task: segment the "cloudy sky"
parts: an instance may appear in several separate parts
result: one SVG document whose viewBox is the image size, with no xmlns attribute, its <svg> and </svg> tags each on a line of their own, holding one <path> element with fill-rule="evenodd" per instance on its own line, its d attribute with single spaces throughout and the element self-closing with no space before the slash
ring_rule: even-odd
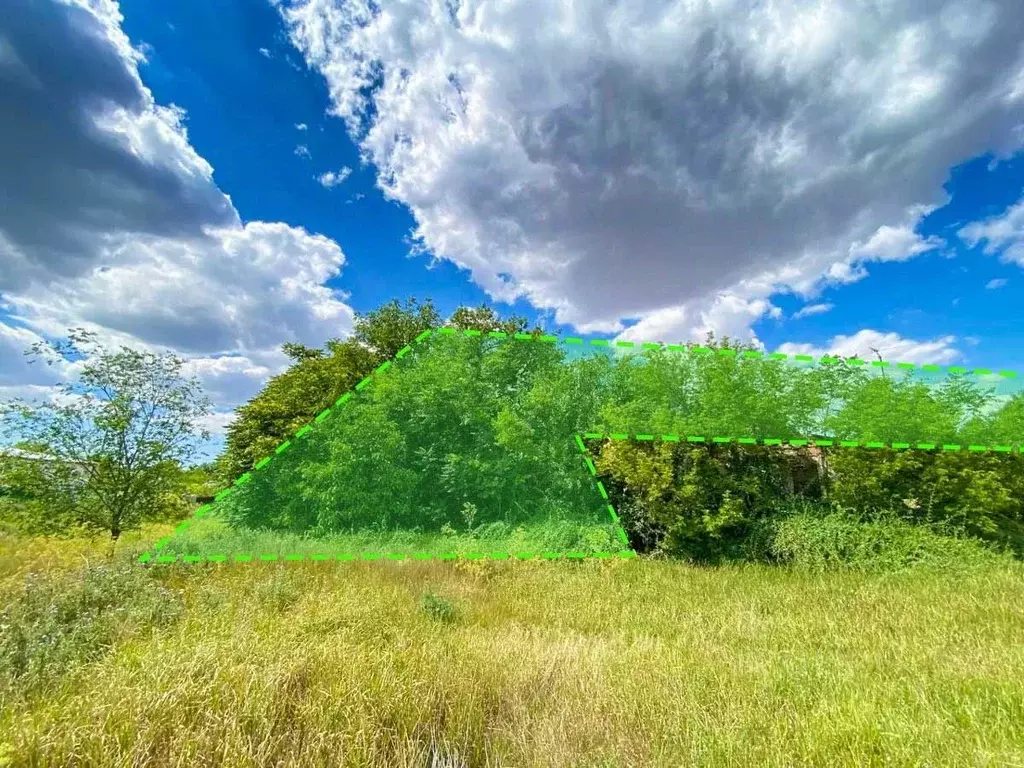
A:
<svg viewBox="0 0 1024 768">
<path fill-rule="evenodd" d="M 1024 19 L 1017 0 L 474 0 L 238 0 L 155 3 L 148 0 L 5 0 L 0 31 L 0 397 L 44 394 L 66 370 L 26 366 L 21 350 L 74 326 L 90 327 L 112 342 L 177 350 L 217 402 L 216 429 L 283 364 L 280 344 L 294 339 L 314 346 L 349 333 L 354 315 L 394 298 L 432 297 L 443 312 L 484 301 L 569 333 L 668 342 L 700 338 L 709 330 L 753 340 L 769 350 L 881 354 L 887 359 L 1024 370 Z"/>
</svg>

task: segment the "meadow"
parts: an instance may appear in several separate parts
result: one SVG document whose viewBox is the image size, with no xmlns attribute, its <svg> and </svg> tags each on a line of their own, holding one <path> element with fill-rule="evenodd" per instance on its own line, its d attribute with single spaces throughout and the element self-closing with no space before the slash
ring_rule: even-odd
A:
<svg viewBox="0 0 1024 768">
<path fill-rule="evenodd" d="M 670 560 L 288 563 L 139 565 L 136 555 L 170 527 L 148 526 L 108 560 L 106 541 L 4 538 L 0 544 L 0 766 L 339 766 L 1020 765 L 1024 758 L 1024 571 L 1019 562 L 1001 558 L 896 568 L 739 565 L 700 567 Z"/>
</svg>

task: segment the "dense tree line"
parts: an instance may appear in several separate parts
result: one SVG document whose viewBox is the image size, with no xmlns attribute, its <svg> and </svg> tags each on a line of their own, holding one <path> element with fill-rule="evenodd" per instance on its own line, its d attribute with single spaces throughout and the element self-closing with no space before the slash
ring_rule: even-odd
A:
<svg viewBox="0 0 1024 768">
<path fill-rule="evenodd" d="M 706 443 L 591 440 L 589 446 L 636 548 L 704 560 L 741 555 L 754 546 L 769 522 L 810 504 L 823 510 L 847 509 L 859 516 L 894 515 L 915 522 L 934 523 L 1020 548 L 1024 505 L 1024 476 L 1019 455 L 967 452 L 967 445 L 1016 444 L 1024 423 L 1024 398 L 998 398 L 986 384 L 955 374 L 933 383 L 911 374 L 878 374 L 852 360 L 808 367 L 747 357 L 731 342 L 710 340 L 697 351 L 644 350 L 639 353 L 573 355 L 571 346 L 460 335 L 435 337 L 276 460 L 275 472 L 258 473 L 229 506 L 235 524 L 324 533 L 370 528 L 458 526 L 473 522 L 515 525 L 559 515 L 576 516 L 602 509 L 571 438 L 581 432 L 704 435 Z M 858 441 L 962 443 L 964 452 L 847 448 L 799 449 L 710 442 L 713 436 L 771 438 L 825 437 Z M 498 318 L 487 312 L 453 327 L 491 330 Z"/>
</svg>

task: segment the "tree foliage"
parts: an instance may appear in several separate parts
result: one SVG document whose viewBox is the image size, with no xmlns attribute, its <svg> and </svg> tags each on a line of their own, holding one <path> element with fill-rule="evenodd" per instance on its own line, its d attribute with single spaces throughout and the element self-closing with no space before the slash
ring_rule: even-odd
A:
<svg viewBox="0 0 1024 768">
<path fill-rule="evenodd" d="M 34 361 L 80 360 L 82 366 L 77 380 L 60 386 L 60 395 L 42 403 L 17 399 L 3 404 L 4 427 L 37 452 L 5 457 L 1 472 L 8 487 L 17 489 L 24 503 L 7 506 L 27 528 L 45 532 L 74 525 L 108 532 L 115 542 L 123 531 L 137 527 L 142 519 L 171 516 L 182 510 L 184 481 L 182 467 L 194 454 L 198 438 L 209 436 L 198 424 L 209 412 L 210 402 L 201 394 L 197 380 L 182 376 L 183 361 L 175 355 L 140 351 L 125 347 L 115 350 L 104 349 L 93 334 L 75 328 L 66 341 L 35 345 L 26 352 Z"/>
</svg>

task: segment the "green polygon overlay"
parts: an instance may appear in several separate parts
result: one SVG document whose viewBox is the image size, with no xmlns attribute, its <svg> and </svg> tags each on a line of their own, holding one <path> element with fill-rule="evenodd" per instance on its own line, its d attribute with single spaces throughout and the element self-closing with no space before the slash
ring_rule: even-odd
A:
<svg viewBox="0 0 1024 768">
<path fill-rule="evenodd" d="M 212 503 L 202 506 L 193 513 L 193 518 L 182 522 L 170 537 L 164 537 L 153 544 L 152 548 L 139 556 L 141 563 L 208 562 L 305 561 L 405 560 L 452 560 L 461 557 L 456 553 L 365 553 L 361 555 L 321 553 L 262 554 L 242 553 L 237 554 L 181 555 L 159 554 L 175 535 L 188 529 L 192 521 L 209 513 L 217 503 L 228 497 L 234 487 L 243 485 L 252 478 L 251 472 L 246 472 L 229 487 L 216 494 Z M 1024 445 L 970 445 L 842 440 L 838 441 L 810 437 L 782 438 L 744 436 L 723 436 L 634 434 L 633 439 L 702 443 L 731 443 L 773 446 L 859 447 L 869 449 L 958 451 L 1011 453 L 1024 451 Z M 636 552 L 629 548 L 628 539 L 583 442 L 583 438 L 619 440 L 631 439 L 628 433 L 604 433 L 595 431 L 573 436 L 588 470 L 616 528 L 616 534 L 626 548 L 617 552 L 582 553 L 578 552 L 518 552 L 466 553 L 464 559 L 535 559 L 636 557 Z M 616 341 L 615 348 L 655 350 L 701 355 L 715 354 L 753 359 L 785 360 L 826 365 L 844 364 L 858 366 L 870 364 L 860 359 L 841 359 L 824 354 L 816 361 L 812 355 L 777 353 L 766 354 L 756 350 L 714 349 L 698 345 Z M 302 439 L 353 397 L 390 369 L 394 361 L 388 360 L 336 401 L 334 407 L 326 409 L 296 432 L 293 439 Z M 492 331 L 486 337 L 495 339 L 578 345 L 587 344 L 585 340 L 574 337 L 564 339 L 536 333 L 507 333 Z M 436 334 L 448 336 L 460 334 L 456 328 L 444 327 L 424 331 L 395 354 L 395 359 L 402 359 Z M 946 366 L 949 374 L 1014 378 L 1018 376 L 1016 371 Z M 942 371 L 943 365 L 880 361 L 870 362 L 872 367 L 885 368 L 893 365 L 902 370 Z M 291 440 L 285 440 L 275 448 L 274 453 L 256 462 L 252 471 L 262 472 L 294 444 Z M 590 339 L 588 344 L 609 349 L 613 343 L 607 339 Z M 466 330 L 461 334 L 468 337 L 483 336 L 479 330 Z"/>
</svg>

